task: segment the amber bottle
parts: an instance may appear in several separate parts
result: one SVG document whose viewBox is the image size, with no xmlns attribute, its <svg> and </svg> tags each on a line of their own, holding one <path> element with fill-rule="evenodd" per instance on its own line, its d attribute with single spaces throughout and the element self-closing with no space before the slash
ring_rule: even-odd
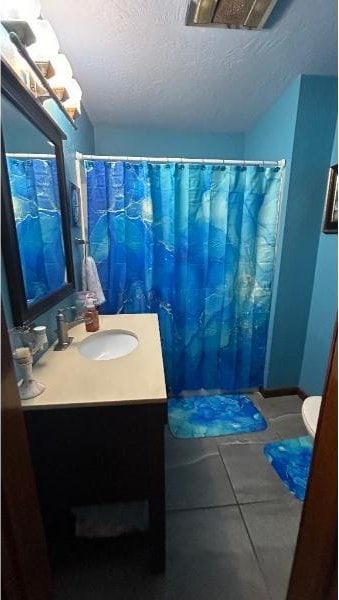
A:
<svg viewBox="0 0 339 600">
<path fill-rule="evenodd" d="M 87 323 L 86 323 L 85 327 L 87 332 L 95 332 L 99 330 L 99 315 L 94 303 L 93 299 L 89 299 L 86 301 L 85 318 L 87 319 L 91 319 L 91 322 Z"/>
</svg>

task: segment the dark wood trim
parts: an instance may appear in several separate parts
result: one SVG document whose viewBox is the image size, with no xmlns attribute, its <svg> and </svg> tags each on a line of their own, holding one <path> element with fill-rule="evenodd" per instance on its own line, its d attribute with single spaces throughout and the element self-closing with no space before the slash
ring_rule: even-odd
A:
<svg viewBox="0 0 339 600">
<path fill-rule="evenodd" d="M 26 47 L 21 41 L 21 40 L 15 31 L 10 31 L 9 35 L 11 42 L 15 45 L 17 49 L 43 86 L 44 90 L 48 92 L 49 97 L 56 103 L 59 109 L 63 114 L 66 119 L 70 122 L 74 129 L 77 129 L 76 124 L 66 110 L 54 91 L 50 86 L 47 79 L 44 76 L 38 67 L 32 59 L 26 49 Z"/>
<path fill-rule="evenodd" d="M 1 58 L 1 68 L 2 78 L 7 82 L 2 91 L 9 101 L 15 105 L 17 109 L 21 112 L 45 135 L 53 141 L 59 139 L 67 139 L 66 135 L 63 131 L 43 108 L 39 102 L 21 80 L 4 58 Z M 42 115 L 44 122 L 42 123 Z"/>
<path fill-rule="evenodd" d="M 148 459 L 149 471 L 148 475 L 149 479 L 148 483 L 149 493 L 149 523 L 150 545 L 150 565 L 152 573 L 161 573 L 165 571 L 166 565 L 166 524 L 165 501 L 165 472 L 164 463 L 165 459 L 164 440 L 164 432 L 163 425 L 159 428 L 159 422 L 163 424 L 167 412 L 164 404 L 154 405 L 148 405 L 148 428 L 147 435 L 153 444 L 148 446 Z"/>
<path fill-rule="evenodd" d="M 5 151 L 5 143 L 2 135 L 1 161 L 2 175 L 1 181 L 2 201 L 1 211 L 2 221 L 1 229 L 2 235 L 2 250 L 8 282 L 14 325 L 22 325 L 25 321 L 33 319 L 50 308 L 75 291 L 75 278 L 73 264 L 68 201 L 68 193 L 66 185 L 62 140 L 66 138 L 65 134 L 48 115 L 5 62 L 3 66 L 1 88 L 2 94 L 38 129 L 54 144 L 57 168 L 61 215 L 67 277 L 67 283 L 54 292 L 28 306 L 26 297 L 17 236 Z"/>
<path fill-rule="evenodd" d="M 52 585 L 45 538 L 31 462 L 27 437 L 14 371 L 6 324 L 2 314 L 1 341 L 1 390 L 2 394 L 1 417 L 1 444 L 2 448 L 1 465 L 2 499 L 2 548 L 1 559 L 3 596 L 8 600 L 50 600 L 52 596 Z"/>
<path fill-rule="evenodd" d="M 329 365 L 320 412 L 306 497 L 303 510 L 289 586 L 287 600 L 328 600 L 337 596 L 337 551 L 338 483 L 337 470 L 338 412 L 337 408 L 338 398 L 338 363 L 337 330 L 336 326 L 330 357 Z"/>
<path fill-rule="evenodd" d="M 336 560 L 331 573 L 329 579 L 328 596 L 328 600 L 338 600 L 338 563 Z"/>
<path fill-rule="evenodd" d="M 299 396 L 303 400 L 309 396 L 305 391 L 298 387 L 282 388 L 265 388 L 260 386 L 259 391 L 264 398 L 284 396 L 295 395 Z"/>
<path fill-rule="evenodd" d="M 311 395 L 307 393 L 303 390 L 304 389 L 298 387 L 297 390 L 298 388 L 298 394 L 301 399 L 304 400 L 309 396 Z"/>
<path fill-rule="evenodd" d="M 20 256 L 18 238 L 13 227 L 15 220 L 13 205 L 11 199 L 11 195 L 9 179 L 4 149 L 3 133 L 1 129 L 1 194 L 2 198 L 1 207 L 1 239 L 4 263 L 6 271 L 10 296 L 13 297 L 17 290 L 16 301 L 12 303 L 12 311 L 14 322 L 19 325 L 20 318 L 25 312 L 27 305 L 25 300 L 24 283 L 21 261 L 15 258 Z"/>
</svg>

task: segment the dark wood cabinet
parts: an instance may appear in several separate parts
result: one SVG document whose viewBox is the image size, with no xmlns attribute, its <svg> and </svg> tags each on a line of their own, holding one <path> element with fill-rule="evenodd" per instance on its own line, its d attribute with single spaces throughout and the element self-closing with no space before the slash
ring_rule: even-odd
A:
<svg viewBox="0 0 339 600">
<path fill-rule="evenodd" d="M 153 402 L 133 405 L 74 407 L 59 409 L 28 410 L 24 411 L 39 495 L 48 539 L 52 538 L 59 525 L 60 515 L 70 510 L 71 506 L 141 500 L 147 500 L 149 505 L 150 566 L 153 572 L 162 572 L 165 567 L 165 502 L 164 479 L 164 443 L 165 403 Z"/>
</svg>

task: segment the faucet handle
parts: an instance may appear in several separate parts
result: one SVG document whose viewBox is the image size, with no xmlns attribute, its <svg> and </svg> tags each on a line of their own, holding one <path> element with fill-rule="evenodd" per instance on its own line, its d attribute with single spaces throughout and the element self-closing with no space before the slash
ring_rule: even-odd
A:
<svg viewBox="0 0 339 600">
<path fill-rule="evenodd" d="M 69 313 L 70 321 L 72 321 L 76 318 L 78 313 L 77 308 L 76 306 L 72 305 L 64 307 L 60 309 L 59 310 L 59 314 L 63 314 L 64 315 L 67 313 Z"/>
<path fill-rule="evenodd" d="M 64 309 L 58 309 L 58 311 L 56 317 L 57 321 L 65 321 L 65 318 Z"/>
</svg>

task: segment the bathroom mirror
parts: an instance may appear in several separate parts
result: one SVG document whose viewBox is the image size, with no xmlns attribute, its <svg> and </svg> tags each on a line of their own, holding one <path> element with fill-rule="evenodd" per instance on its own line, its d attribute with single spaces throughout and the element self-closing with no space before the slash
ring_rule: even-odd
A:
<svg viewBox="0 0 339 600">
<path fill-rule="evenodd" d="M 7 277 L 14 324 L 20 325 L 45 311 L 74 291 L 74 274 L 73 270 L 62 143 L 65 135 L 43 109 L 39 103 L 22 84 L 10 67 L 2 63 L 2 217 L 2 250 Z"/>
</svg>

